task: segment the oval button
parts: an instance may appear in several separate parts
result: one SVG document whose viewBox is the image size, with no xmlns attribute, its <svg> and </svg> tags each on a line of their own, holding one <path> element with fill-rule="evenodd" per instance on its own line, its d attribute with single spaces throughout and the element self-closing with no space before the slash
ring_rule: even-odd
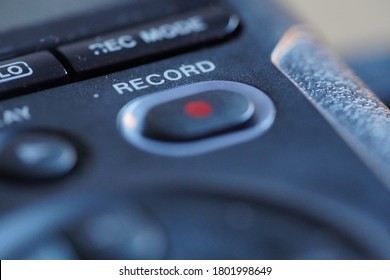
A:
<svg viewBox="0 0 390 280">
<path fill-rule="evenodd" d="M 270 128 L 275 118 L 276 111 L 272 101 L 265 93 L 254 87 L 242 83 L 227 81 L 207 81 L 179 87 L 137 98 L 125 105 L 119 113 L 117 121 L 120 132 L 129 143 L 145 151 L 166 156 L 190 156 L 224 148 L 244 142 L 260 136 Z"/>
<path fill-rule="evenodd" d="M 37 131 L 21 131 L 6 136 L 3 140 L 0 147 L 0 170 L 3 174 L 19 179 L 50 179 L 60 177 L 69 173 L 73 168 L 77 161 L 77 151 L 73 144 L 67 139 L 59 135 L 53 133 Z"/>
<path fill-rule="evenodd" d="M 248 98 L 236 92 L 223 90 L 215 90 L 203 92 L 164 103 L 156 106 L 147 112 L 143 133 L 147 136 L 155 139 L 169 141 L 189 141 L 230 131 L 244 127 L 250 120 L 254 113 L 254 105 Z"/>
</svg>

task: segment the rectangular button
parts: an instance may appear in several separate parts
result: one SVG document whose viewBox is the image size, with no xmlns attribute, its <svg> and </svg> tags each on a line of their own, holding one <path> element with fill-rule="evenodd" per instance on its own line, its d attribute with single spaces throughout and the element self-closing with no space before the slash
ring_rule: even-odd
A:
<svg viewBox="0 0 390 280">
<path fill-rule="evenodd" d="M 0 62 L 0 98 L 8 97 L 34 90 L 56 85 L 67 81 L 67 72 L 57 59 L 53 55 L 46 51 L 43 51 Z"/>
<path fill-rule="evenodd" d="M 239 24 L 239 18 L 224 9 L 216 8 L 209 8 L 195 11 L 184 15 L 174 17 L 135 28 L 131 28 L 63 46 L 58 49 L 66 58 L 78 76 L 84 76 L 95 72 L 107 72 L 113 69 L 112 67 L 120 65 L 133 66 L 139 63 L 152 60 L 163 55 L 168 55 L 173 52 L 177 53 L 179 50 L 222 39 L 236 30 Z"/>
</svg>

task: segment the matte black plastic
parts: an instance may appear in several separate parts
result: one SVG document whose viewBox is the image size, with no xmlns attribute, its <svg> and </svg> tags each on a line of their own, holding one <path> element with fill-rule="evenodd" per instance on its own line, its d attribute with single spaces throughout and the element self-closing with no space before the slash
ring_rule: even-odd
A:
<svg viewBox="0 0 390 280">
<path fill-rule="evenodd" d="M 77 226 L 105 212 L 111 215 L 112 206 L 119 205 L 142 207 L 162 231 L 168 240 L 163 254 L 146 256 L 171 259 L 254 258 L 297 259 L 301 258 L 340 259 L 390 259 L 390 199 L 389 190 L 370 165 L 357 155 L 327 120 L 289 79 L 284 76 L 271 62 L 271 54 L 281 38 L 296 22 L 271 1 L 255 0 L 221 0 L 230 12 L 240 18 L 241 29 L 225 40 L 159 56 L 145 63 L 116 66 L 103 75 L 4 100 L 0 104 L 0 136 L 15 130 L 43 129 L 49 131 L 59 131 L 76 140 L 79 150 L 78 165 L 66 176 L 54 181 L 43 182 L 11 180 L 5 176 L 0 176 L 0 259 L 39 258 L 39 249 L 54 248 L 56 258 L 113 258 L 126 255 L 115 246 L 99 255 L 93 243 L 79 245 L 85 238 L 83 229 L 77 232 Z M 125 139 L 117 127 L 118 113 L 131 101 L 137 102 L 137 98 L 200 82 L 221 80 L 238 82 L 259 89 L 271 98 L 277 111 L 273 124 L 264 134 L 230 146 L 200 154 L 184 156 L 162 155 L 140 149 Z M 196 69 L 187 76 L 183 74 L 179 79 L 165 79 L 164 72 L 182 69 Z M 165 10 L 164 1 L 147 1 L 151 11 Z M 215 66 L 206 72 L 199 71 L 196 65 L 207 60 Z M 30 118 L 9 118 L 27 107 Z M 158 84 L 145 86 L 147 78 L 157 74 L 160 79 Z M 100 25 L 101 16 L 87 20 Z M 179 9 L 173 9 L 168 14 L 176 17 Z M 128 215 L 130 223 L 137 220 L 136 216 Z M 121 92 L 113 85 L 125 85 Z M 129 86 L 143 81 L 142 87 Z M 128 118 L 129 125 L 138 120 Z M 128 256 L 139 256 L 132 250 Z M 144 8 L 141 15 L 150 11 Z M 87 29 L 93 29 L 92 23 Z"/>
<path fill-rule="evenodd" d="M 68 80 L 67 72 L 57 59 L 50 53 L 46 51 L 44 51 L 0 62 L 0 98 L 8 97 L 13 95 L 44 88 L 46 87 L 60 85 Z"/>
</svg>

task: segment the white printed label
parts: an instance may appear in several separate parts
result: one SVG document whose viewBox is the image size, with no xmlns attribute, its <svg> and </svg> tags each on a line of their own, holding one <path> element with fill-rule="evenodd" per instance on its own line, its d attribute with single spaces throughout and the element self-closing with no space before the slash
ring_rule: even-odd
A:
<svg viewBox="0 0 390 280">
<path fill-rule="evenodd" d="M 120 51 L 124 49 L 129 49 L 133 48 L 137 46 L 137 41 L 130 35 L 122 35 L 121 37 L 109 39 L 102 42 L 94 43 L 88 46 L 89 50 L 93 51 L 94 55 L 98 56 L 98 55 Z"/>
<path fill-rule="evenodd" d="M 126 49 L 130 49 L 147 44 L 147 45 L 165 40 L 171 40 L 179 37 L 201 32 L 207 30 L 208 27 L 205 21 L 199 16 L 194 16 L 184 20 L 180 20 L 170 23 L 164 24 L 139 31 L 138 34 L 127 35 L 123 35 L 116 38 L 111 38 L 106 40 L 93 43 L 88 46 L 88 49 L 96 56 L 120 51 Z"/>
<path fill-rule="evenodd" d="M 19 62 L 15 62 L 8 64 L 4 65 L 0 65 L 0 83 L 22 78 L 25 77 L 30 76 L 34 73 L 32 69 L 27 63 L 22 61 L 17 61 Z"/>
<path fill-rule="evenodd" d="M 154 73 L 141 77 L 129 80 L 128 82 L 124 82 L 113 84 L 113 87 L 118 94 L 122 94 L 130 92 L 139 91 L 148 88 L 152 86 L 158 86 L 170 81 L 176 81 L 193 76 L 202 74 L 214 71 L 216 67 L 214 63 L 208 60 L 204 60 L 191 64 L 183 65 L 176 69 L 168 69 L 160 73 Z"/>
<path fill-rule="evenodd" d="M 199 16 L 195 16 L 181 21 L 177 21 L 169 24 L 165 24 L 160 26 L 151 28 L 146 30 L 140 31 L 139 35 L 142 40 L 147 44 L 152 43 L 166 39 L 174 39 L 178 37 L 200 32 L 201 32 L 207 29 L 206 23 Z"/>
<path fill-rule="evenodd" d="M 31 119 L 31 116 L 30 111 L 28 106 L 24 106 L 21 108 L 15 108 L 8 110 L 3 111 L 0 115 L 0 128 L 3 127 L 11 125 L 14 123 L 20 123 Z"/>
</svg>

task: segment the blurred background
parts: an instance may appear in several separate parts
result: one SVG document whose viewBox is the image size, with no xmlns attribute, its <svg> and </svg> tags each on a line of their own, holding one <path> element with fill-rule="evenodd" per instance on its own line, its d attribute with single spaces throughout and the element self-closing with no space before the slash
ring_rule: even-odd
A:
<svg viewBox="0 0 390 280">
<path fill-rule="evenodd" d="M 330 46 L 337 50 L 354 70 L 377 95 L 389 106 L 390 104 L 390 0 L 276 0 L 285 6 L 297 16 L 320 32 Z"/>
<path fill-rule="evenodd" d="M 305 21 L 313 25 L 324 34 L 330 44 L 331 44 L 341 52 L 347 55 L 352 55 L 367 51 L 374 49 L 377 51 L 386 51 L 390 52 L 390 0 L 277 0 L 286 6 Z"/>
</svg>

